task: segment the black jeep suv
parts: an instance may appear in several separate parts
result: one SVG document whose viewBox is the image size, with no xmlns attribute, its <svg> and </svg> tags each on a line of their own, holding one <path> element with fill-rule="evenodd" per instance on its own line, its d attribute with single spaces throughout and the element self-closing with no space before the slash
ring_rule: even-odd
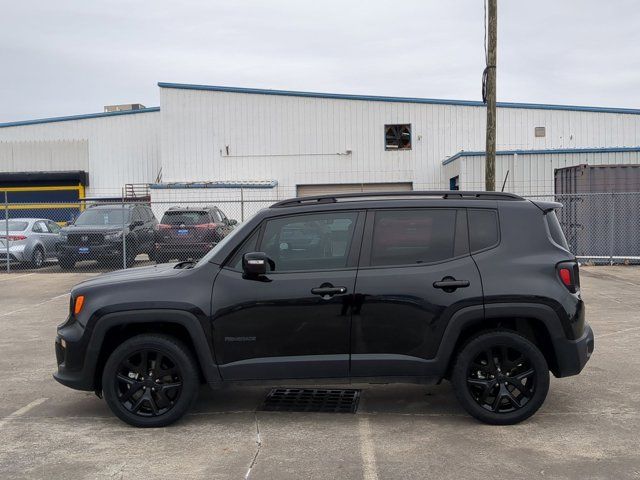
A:
<svg viewBox="0 0 640 480">
<path fill-rule="evenodd" d="M 60 231 L 61 241 L 56 246 L 58 253 L 58 261 L 61 268 L 67 270 L 73 268 L 78 261 L 87 260 L 96 260 L 106 266 L 114 266 L 123 265 L 125 258 L 127 267 L 132 266 L 137 255 L 141 253 L 147 253 L 150 259 L 154 259 L 154 242 L 155 230 L 158 223 L 150 207 L 146 205 L 134 204 L 97 204 L 89 207 L 79 215 L 73 223 Z"/>
<path fill-rule="evenodd" d="M 569 251 L 554 211 L 559 203 L 533 202 L 511 194 L 487 192 L 398 192 L 298 198 L 279 202 L 261 211 L 230 234 L 198 262 L 159 265 L 111 273 L 83 282 L 72 289 L 69 316 L 59 328 L 55 343 L 58 369 L 54 376 L 62 385 L 103 395 L 114 414 L 129 424 L 144 427 L 164 426 L 180 418 L 194 402 L 201 381 L 215 387 L 232 382 L 393 382 L 434 383 L 449 379 L 462 406 L 477 419 L 494 424 L 512 424 L 528 418 L 542 405 L 549 387 L 549 371 L 559 378 L 580 373 L 594 349 L 593 332 L 586 322 L 576 259 Z"/>
</svg>

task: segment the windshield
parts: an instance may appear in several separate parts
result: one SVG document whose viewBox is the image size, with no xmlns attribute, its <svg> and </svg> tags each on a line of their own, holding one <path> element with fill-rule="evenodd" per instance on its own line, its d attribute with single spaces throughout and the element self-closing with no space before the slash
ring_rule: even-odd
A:
<svg viewBox="0 0 640 480">
<path fill-rule="evenodd" d="M 210 261 L 210 260 L 216 253 L 221 248 L 229 242 L 236 236 L 245 229 L 240 227 L 233 230 L 210 250 L 208 253 L 197 262 L 197 266 L 202 265 Z M 245 232 L 246 235 L 250 232 Z"/>
<path fill-rule="evenodd" d="M 28 226 L 28 222 L 18 221 L 9 221 L 8 224 L 8 230 L 11 231 L 22 231 L 26 230 Z M 0 227 L 0 233 L 7 230 L 7 224 L 6 220 L 1 222 Z"/>
<path fill-rule="evenodd" d="M 104 225 L 121 226 L 125 223 L 129 223 L 130 211 L 120 208 L 108 209 L 104 209 L 90 209 L 83 212 L 74 223 L 74 225 L 95 225 L 100 226 Z M 124 222 L 123 219 L 123 213 L 124 215 Z"/>
<path fill-rule="evenodd" d="M 169 211 L 164 214 L 161 223 L 171 225 L 196 225 L 205 224 L 209 222 L 207 213 L 203 211 Z"/>
</svg>

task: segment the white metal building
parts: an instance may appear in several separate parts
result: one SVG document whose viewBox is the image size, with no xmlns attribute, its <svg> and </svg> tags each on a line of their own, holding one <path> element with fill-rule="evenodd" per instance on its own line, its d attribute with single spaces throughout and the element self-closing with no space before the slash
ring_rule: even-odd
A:
<svg viewBox="0 0 640 480">
<path fill-rule="evenodd" d="M 409 189 L 447 189 L 453 184 L 465 189 L 481 189 L 485 186 L 482 168 L 486 111 L 482 102 L 331 94 L 160 83 L 160 108 L 0 124 L 0 171 L 81 169 L 90 173 L 89 196 L 118 193 L 126 183 L 155 183 L 161 171 L 161 183 L 151 190 L 153 199 L 163 200 L 228 198 L 242 193 L 256 198 L 275 199 L 294 195 L 335 191 Z M 505 189 L 525 194 L 553 193 L 553 168 L 583 163 L 640 163 L 640 110 L 531 104 L 498 103 L 497 184 L 510 172 Z"/>
</svg>

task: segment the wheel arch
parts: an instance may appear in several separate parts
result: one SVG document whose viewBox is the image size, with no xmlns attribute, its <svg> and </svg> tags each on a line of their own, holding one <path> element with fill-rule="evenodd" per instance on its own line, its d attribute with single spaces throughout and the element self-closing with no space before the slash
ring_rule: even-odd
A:
<svg viewBox="0 0 640 480">
<path fill-rule="evenodd" d="M 470 339 L 485 331 L 500 329 L 515 331 L 531 341 L 538 346 L 543 354 L 552 373 L 557 376 L 560 370 L 559 359 L 555 346 L 556 340 L 565 337 L 559 318 L 552 308 L 544 304 L 512 303 L 486 304 L 484 310 L 475 308 L 471 309 L 465 309 L 452 317 L 444 336 L 438 355 L 441 359 L 445 378 L 449 376 L 457 353 Z"/>
<path fill-rule="evenodd" d="M 196 316 L 189 312 L 178 310 L 156 309 L 158 310 L 137 310 L 109 313 L 99 319 L 91 337 L 91 341 L 87 353 L 87 358 L 92 358 L 94 363 L 93 370 L 94 389 L 100 392 L 102 371 L 109 355 L 123 341 L 136 335 L 147 333 L 154 333 L 170 335 L 180 340 L 192 351 L 199 367 L 199 374 L 207 383 L 216 384 L 222 380 L 214 360 L 212 349 L 207 342 L 205 333 Z"/>
</svg>

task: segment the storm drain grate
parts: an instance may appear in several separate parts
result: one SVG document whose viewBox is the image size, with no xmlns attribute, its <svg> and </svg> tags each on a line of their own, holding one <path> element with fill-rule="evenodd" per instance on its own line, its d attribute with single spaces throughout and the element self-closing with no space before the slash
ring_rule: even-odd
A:
<svg viewBox="0 0 640 480">
<path fill-rule="evenodd" d="M 346 413 L 355 413 L 357 409 L 360 395 L 360 390 L 354 389 L 313 389 L 291 388 L 275 388 L 268 393 L 262 407 L 263 411 L 311 412 Z"/>
</svg>

